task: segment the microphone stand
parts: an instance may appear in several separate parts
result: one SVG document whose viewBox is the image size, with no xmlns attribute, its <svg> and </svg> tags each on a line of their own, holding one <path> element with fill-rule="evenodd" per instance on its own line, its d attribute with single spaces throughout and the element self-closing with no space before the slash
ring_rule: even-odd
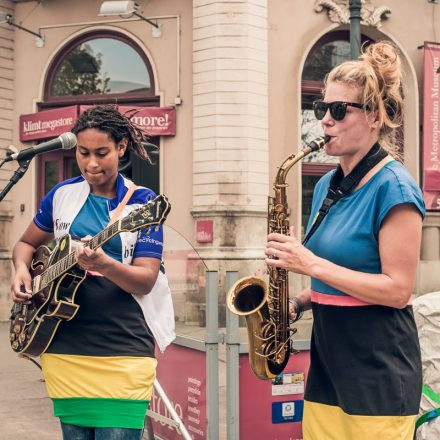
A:
<svg viewBox="0 0 440 440">
<path fill-rule="evenodd" d="M 6 186 L 0 193 L 0 202 L 2 201 L 7 194 L 12 188 L 23 176 L 27 170 L 31 161 L 31 159 L 27 159 L 23 160 L 18 160 L 19 168 L 16 170 Z M 5 159 L 0 165 L 0 168 L 6 161 Z"/>
</svg>

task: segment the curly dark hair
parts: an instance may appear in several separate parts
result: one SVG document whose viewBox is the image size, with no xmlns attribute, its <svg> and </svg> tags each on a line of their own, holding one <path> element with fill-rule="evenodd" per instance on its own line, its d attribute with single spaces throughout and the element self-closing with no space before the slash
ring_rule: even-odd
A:
<svg viewBox="0 0 440 440">
<path fill-rule="evenodd" d="M 148 139 L 148 135 L 138 127 L 132 123 L 129 116 L 121 114 L 114 105 L 99 105 L 88 109 L 83 112 L 76 121 L 71 131 L 75 135 L 84 130 L 89 128 L 93 128 L 107 133 L 112 140 L 117 144 L 123 139 L 127 139 L 127 148 L 141 158 L 152 164 L 153 163 L 146 150 L 144 144 L 149 144 Z M 133 110 L 131 117 L 136 113 Z"/>
</svg>

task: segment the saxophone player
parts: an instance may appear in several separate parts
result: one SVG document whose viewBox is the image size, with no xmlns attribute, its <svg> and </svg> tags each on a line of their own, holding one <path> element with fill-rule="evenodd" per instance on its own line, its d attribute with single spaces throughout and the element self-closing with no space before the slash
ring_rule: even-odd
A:
<svg viewBox="0 0 440 440">
<path fill-rule="evenodd" d="M 304 440 L 362 440 L 379 439 L 412 440 L 422 387 L 420 349 L 411 303 L 411 297 L 419 256 L 425 207 L 420 189 L 393 152 L 391 133 L 402 124 L 401 63 L 396 48 L 386 41 L 369 45 L 357 61 L 346 61 L 327 74 L 323 100 L 314 103 L 314 113 L 330 140 L 325 145 L 327 154 L 339 157 L 339 167 L 322 177 L 315 188 L 311 215 L 304 246 L 296 237 L 292 227 L 289 235 L 274 233 L 268 235 L 266 251 L 268 265 L 311 277 L 311 286 L 292 300 L 292 319 L 299 318 L 303 310 L 312 309 L 314 319 L 311 343 L 311 362 L 305 396 L 303 434 Z M 338 193 L 344 182 L 362 164 L 364 175 L 349 192 Z M 337 195 L 329 208 L 324 206 L 332 190 Z M 319 212 L 326 211 L 317 226 L 313 227 L 313 220 Z M 379 159 L 371 162 L 373 156 Z"/>
</svg>

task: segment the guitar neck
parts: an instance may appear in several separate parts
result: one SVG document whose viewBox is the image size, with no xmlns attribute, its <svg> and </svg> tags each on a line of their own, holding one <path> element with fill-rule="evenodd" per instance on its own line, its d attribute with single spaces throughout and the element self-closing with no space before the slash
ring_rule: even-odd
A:
<svg viewBox="0 0 440 440">
<path fill-rule="evenodd" d="M 47 287 L 56 279 L 61 275 L 71 269 L 77 264 L 76 259 L 76 252 L 73 251 L 46 269 L 41 275 L 41 281 L 39 290 L 42 290 Z M 85 246 L 86 246 L 93 250 L 100 248 L 109 240 L 121 232 L 120 226 L 120 222 L 118 221 L 110 225 L 93 237 Z"/>
</svg>

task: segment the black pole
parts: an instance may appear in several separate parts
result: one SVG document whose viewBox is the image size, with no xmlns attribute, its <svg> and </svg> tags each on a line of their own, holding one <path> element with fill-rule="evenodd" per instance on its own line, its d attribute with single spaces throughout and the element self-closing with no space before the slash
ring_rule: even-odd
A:
<svg viewBox="0 0 440 440">
<path fill-rule="evenodd" d="M 147 22 L 153 26 L 158 29 L 159 27 L 160 26 L 156 23 L 155 23 L 147 18 L 142 16 L 142 15 L 136 12 L 133 12 L 133 14 L 142 20 Z"/>
<path fill-rule="evenodd" d="M 361 33 L 360 29 L 361 15 L 361 0 L 349 0 L 350 22 L 350 50 L 352 59 L 356 59 L 360 56 L 361 40 Z"/>
<path fill-rule="evenodd" d="M 16 170 L 6 186 L 0 193 L 0 201 L 2 201 L 8 192 L 12 189 L 13 185 L 17 183 L 23 176 L 27 170 L 29 165 L 31 161 L 31 159 L 25 159 L 27 160 L 18 161 L 20 167 Z M 0 166 L 3 165 L 4 161 L 3 161 Z"/>
<path fill-rule="evenodd" d="M 13 19 L 12 15 L 8 14 L 7 16 L 6 14 L 6 22 L 10 25 L 27 32 L 41 39 L 44 38 L 40 34 L 23 27 L 13 22 Z"/>
</svg>

